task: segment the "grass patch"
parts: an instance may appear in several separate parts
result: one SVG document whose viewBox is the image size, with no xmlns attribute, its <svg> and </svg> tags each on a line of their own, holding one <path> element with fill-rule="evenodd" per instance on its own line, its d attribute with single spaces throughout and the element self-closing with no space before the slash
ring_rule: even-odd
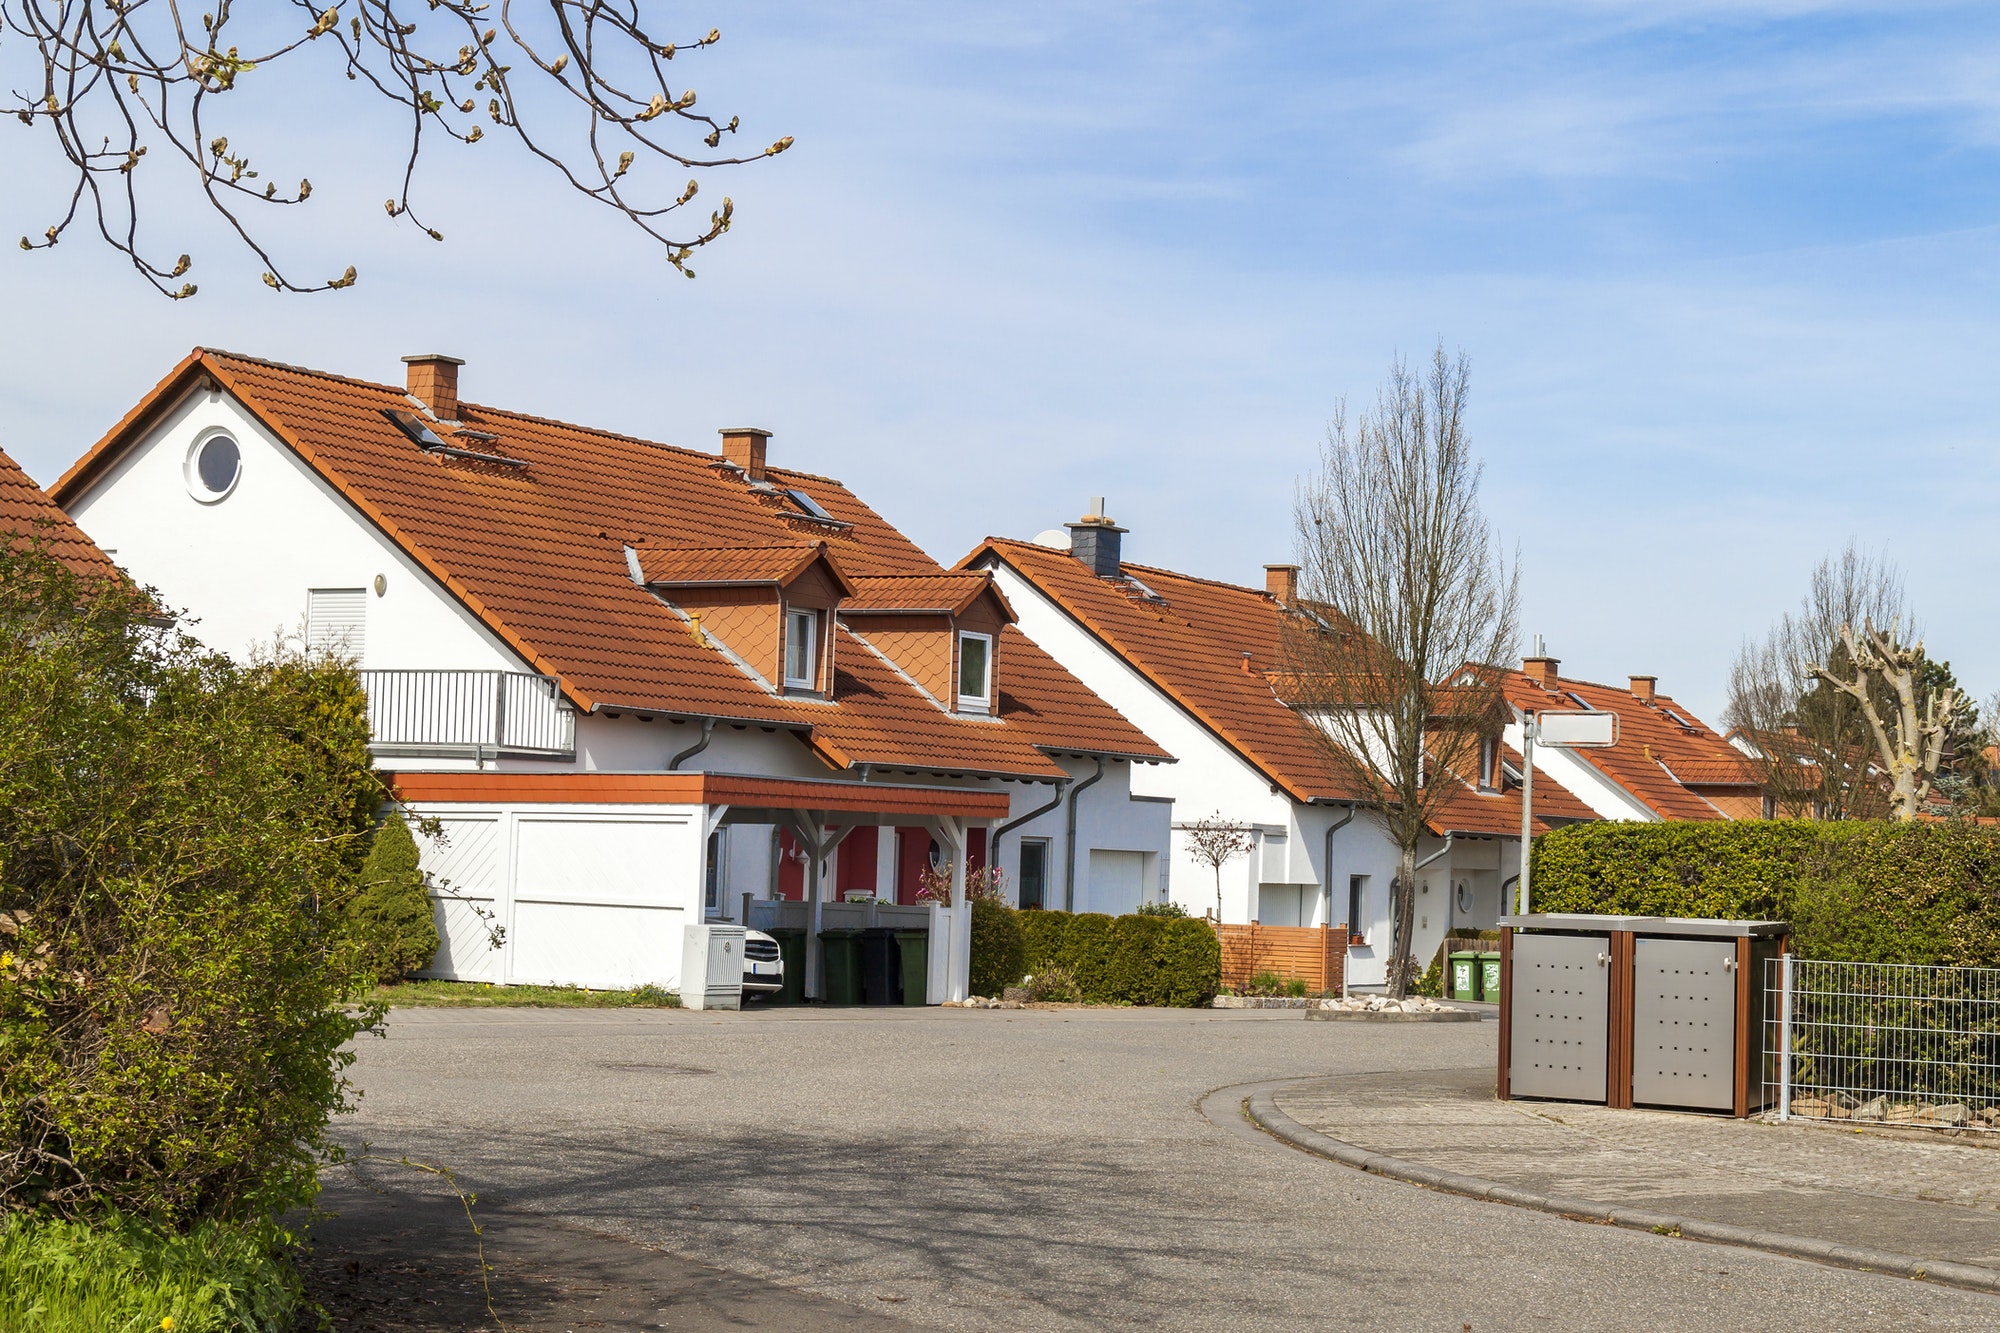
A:
<svg viewBox="0 0 2000 1333">
<path fill-rule="evenodd" d="M 572 986 L 504 985 L 463 981 L 411 980 L 377 987 L 365 1000 L 391 1007 L 559 1007 L 582 1008 L 679 1008 L 679 996 L 656 987 L 644 986 L 630 990 L 605 990 Z"/>
<path fill-rule="evenodd" d="M 233 1226 L 207 1220 L 181 1235 L 117 1213 L 86 1223 L 18 1215 L 0 1221 L 0 1330 L 12 1333 L 278 1333 L 293 1328 L 302 1301 L 300 1280 L 289 1255 L 290 1237 L 274 1223 Z"/>
</svg>

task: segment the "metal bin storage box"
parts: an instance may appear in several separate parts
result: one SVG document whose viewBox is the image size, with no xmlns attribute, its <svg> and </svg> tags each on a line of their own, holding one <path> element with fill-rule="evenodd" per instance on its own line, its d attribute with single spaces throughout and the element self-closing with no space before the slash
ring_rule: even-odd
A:
<svg viewBox="0 0 2000 1333">
<path fill-rule="evenodd" d="M 742 992 L 744 927 L 722 924 L 685 925 L 680 995 L 682 1006 L 689 1009 L 740 1009 Z"/>
<path fill-rule="evenodd" d="M 1742 1117 L 1762 1108 L 1769 1078 L 1764 988 L 1754 983 L 1764 961 L 1787 950 L 1789 927 L 1783 922 L 1548 914 L 1503 918 L 1500 1095 L 1594 1101 L 1617 1107 L 1648 1106 L 1725 1112 Z"/>
</svg>

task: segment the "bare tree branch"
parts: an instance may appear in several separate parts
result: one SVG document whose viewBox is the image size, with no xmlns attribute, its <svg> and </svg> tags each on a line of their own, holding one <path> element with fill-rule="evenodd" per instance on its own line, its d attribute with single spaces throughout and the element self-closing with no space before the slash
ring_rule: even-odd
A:
<svg viewBox="0 0 2000 1333">
<path fill-rule="evenodd" d="M 1440 342 L 1420 378 L 1398 361 L 1372 407 L 1350 426 L 1343 406 L 1332 423 L 1318 473 L 1301 484 L 1295 506 L 1296 543 L 1301 567 L 1299 604 L 1287 611 L 1281 692 L 1303 717 L 1331 775 L 1367 802 L 1401 849 L 1401 871 L 1394 887 L 1392 987 L 1400 998 L 1410 977 L 1417 847 L 1461 784 L 1455 774 L 1475 771 L 1481 739 L 1499 732 L 1503 700 L 1498 673 L 1467 668 L 1510 661 L 1518 629 L 1518 572 L 1499 555 L 1478 499 L 1482 473 L 1465 428 L 1470 369 L 1466 357 L 1448 358 Z"/>
<path fill-rule="evenodd" d="M 0 0 L 0 69 L 11 69 L 11 56 L 33 50 L 10 75 L 12 112 L 23 125 L 45 128 L 74 172 L 74 183 L 55 220 L 38 239 L 21 238 L 22 250 L 50 249 L 82 217 L 158 291 L 178 300 L 195 295 L 191 256 L 141 240 L 141 222 L 166 161 L 185 167 L 211 210 L 262 264 L 264 282 L 276 290 L 306 292 L 346 288 L 357 280 L 354 266 L 327 280 L 296 279 L 273 256 L 248 219 L 256 208 L 303 205 L 313 189 L 303 174 L 295 190 L 264 179 L 245 146 L 216 119 L 259 120 L 246 90 L 288 94 L 303 83 L 305 53 L 317 51 L 352 82 L 403 110 L 409 124 L 397 193 L 384 207 L 438 241 L 444 236 L 415 216 L 412 195 L 427 130 L 470 146 L 499 126 L 582 195 L 625 216 L 689 278 L 688 257 L 729 230 L 734 206 L 727 198 L 703 220 L 676 225 L 699 192 L 698 181 L 658 184 L 658 168 L 702 169 L 751 162 L 786 150 L 788 136 L 749 156 L 716 152 L 740 125 L 697 111 L 694 90 L 675 91 L 666 79 L 669 61 L 720 41 L 719 30 L 680 44 L 662 41 L 641 23 L 641 0 L 499 0 L 498 6 L 461 0 L 297 0 L 249 7 L 238 20 L 234 0 L 218 0 L 196 31 L 175 0 Z M 654 169 L 650 191 L 636 188 L 641 162 Z M 572 115 L 566 131 L 556 113 Z"/>
</svg>

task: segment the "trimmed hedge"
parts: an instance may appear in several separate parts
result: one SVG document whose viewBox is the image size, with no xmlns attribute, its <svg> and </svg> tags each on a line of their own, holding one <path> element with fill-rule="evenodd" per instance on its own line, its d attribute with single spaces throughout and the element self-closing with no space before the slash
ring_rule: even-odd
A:
<svg viewBox="0 0 2000 1333">
<path fill-rule="evenodd" d="M 1184 1007 L 1205 1006 L 1219 990 L 1221 965 L 1219 940 L 1205 919 L 1134 914 L 1116 917 L 1043 910 L 1019 913 L 1026 950 L 1025 973 L 1036 974 L 1054 965 L 1068 969 L 1076 978 L 1084 1002 Z"/>
<path fill-rule="evenodd" d="M 1022 914 L 1004 904 L 986 899 L 979 899 L 972 902 L 970 953 L 970 994 L 998 997 L 1006 986 L 1018 984 L 1025 971 L 1025 947 L 1020 920 Z"/>
<path fill-rule="evenodd" d="M 1763 821 L 1644 824 L 1607 822 L 1574 825 L 1546 834 L 1535 843 L 1532 878 L 1536 911 L 1786 920 L 1794 925 L 1794 946 L 1802 956 L 1832 960 L 1967 966 L 2000 966 L 2000 828 L 1962 823 L 1821 822 Z"/>
</svg>

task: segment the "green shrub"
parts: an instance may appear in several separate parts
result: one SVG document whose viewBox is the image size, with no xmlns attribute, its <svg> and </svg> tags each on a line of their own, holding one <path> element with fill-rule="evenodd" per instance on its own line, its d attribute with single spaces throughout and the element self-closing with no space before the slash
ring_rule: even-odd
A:
<svg viewBox="0 0 2000 1333">
<path fill-rule="evenodd" d="M 1812 822 L 1796 820 L 1649 824 L 1603 823 L 1569 826 L 1536 840 L 1532 878 L 1536 911 L 1786 920 L 1793 924 L 1795 947 L 1802 956 L 1852 961 L 1977 966 L 2000 966 L 2000 829 L 1965 823 Z"/>
<path fill-rule="evenodd" d="M 981 898 L 971 902 L 970 967 L 970 994 L 999 998 L 1005 987 L 1019 984 L 1025 971 L 1025 947 L 1019 912 L 998 901 Z"/>
<path fill-rule="evenodd" d="M 1036 911 L 1019 914 L 1026 947 L 1025 971 L 1037 977 L 1058 970 L 1076 986 L 1080 998 L 1089 1002 L 1196 1007 L 1208 1004 L 1220 990 L 1221 946 L 1213 929 L 1204 919 L 1133 914 L 1114 918 L 1098 914 L 1071 914 L 1055 911 Z"/>
<path fill-rule="evenodd" d="M 1135 910 L 1135 915 L 1167 918 L 1183 918 L 1189 915 L 1187 910 L 1177 902 L 1170 900 L 1141 903 Z"/>
<path fill-rule="evenodd" d="M 234 1226 L 209 1219 L 181 1234 L 112 1212 L 88 1223 L 18 1214 L 0 1220 L 0 1330 L 15 1333 L 155 1333 L 170 1319 L 173 1333 L 278 1333 L 292 1328 L 301 1300 L 301 1281 L 287 1254 L 292 1239 L 270 1222 Z"/>
<path fill-rule="evenodd" d="M 1060 962 L 1074 975 L 1083 999 L 1086 1003 L 1112 1003 L 1118 998 L 1112 973 L 1112 916 L 1100 913 L 1071 913 Z"/>
<path fill-rule="evenodd" d="M 328 1119 L 345 1101 L 343 1045 L 372 1018 L 341 1007 L 361 980 L 353 945 L 326 927 L 314 905 L 342 900 L 361 858 L 362 836 L 383 793 L 366 764 L 368 731 L 354 671 L 331 660 L 284 657 L 238 666 L 145 619 L 128 588 L 87 586 L 53 560 L 0 543 L 0 1210 L 94 1217 L 111 1208 L 180 1228 L 203 1216 L 241 1220 L 311 1200 Z"/>
<path fill-rule="evenodd" d="M 415 839 L 402 812 L 392 810 L 373 836 L 354 891 L 338 911 L 344 927 L 358 943 L 364 965 L 380 983 L 394 982 L 428 964 L 441 945 Z"/>
</svg>

